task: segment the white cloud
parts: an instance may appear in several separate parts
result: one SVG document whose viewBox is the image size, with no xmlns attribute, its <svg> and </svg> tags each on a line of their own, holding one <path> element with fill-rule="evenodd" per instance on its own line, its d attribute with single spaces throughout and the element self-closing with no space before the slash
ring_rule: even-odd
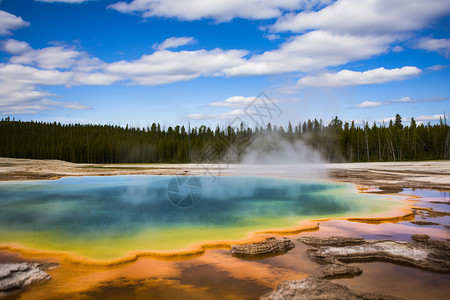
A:
<svg viewBox="0 0 450 300">
<path fill-rule="evenodd" d="M 302 72 L 321 69 L 330 66 L 336 66 L 356 60 L 365 59 L 383 52 L 387 50 L 390 39 L 383 37 L 361 37 L 346 35 L 334 34 L 324 31 L 313 31 L 303 35 L 294 37 L 290 40 L 282 44 L 279 49 L 268 51 L 260 55 L 255 55 L 250 58 L 247 63 L 231 68 L 224 70 L 225 74 L 232 76 L 278 74 L 298 71 Z"/>
<path fill-rule="evenodd" d="M 40 49 L 33 49 L 25 42 L 13 40 L 7 40 L 2 45 L 2 50 L 15 55 L 10 58 L 8 63 L 0 63 L 0 114 L 33 114 L 43 110 L 66 109 L 87 109 L 91 107 L 74 102 L 69 103 L 61 101 L 56 101 L 49 99 L 58 96 L 39 89 L 38 86 L 45 86 L 64 85 L 68 87 L 79 85 L 108 85 L 122 79 L 118 75 L 104 73 L 102 69 L 106 64 L 96 58 L 92 58 L 86 53 L 60 46 Z"/>
<path fill-rule="evenodd" d="M 416 117 L 415 119 L 419 121 L 433 121 L 437 120 L 444 119 L 444 114 L 436 114 L 434 115 L 425 115 Z"/>
<path fill-rule="evenodd" d="M 153 45 L 153 48 L 160 51 L 162 50 L 169 49 L 178 48 L 178 47 L 186 45 L 195 43 L 197 41 L 192 37 L 172 37 L 167 39 L 160 44 L 157 44 Z"/>
<path fill-rule="evenodd" d="M 280 17 L 284 12 L 297 9 L 311 9 L 318 6 L 320 7 L 325 3 L 329 3 L 331 0 L 231 0 L 167 0 L 163 1 L 159 0 L 134 0 L 130 2 L 121 1 L 111 5 L 108 7 L 123 13 L 142 13 L 142 17 L 155 17 L 176 18 L 182 20 L 188 20 L 213 19 L 219 22 L 229 21 L 235 18 L 240 18 L 256 20 L 257 19 L 268 19 Z"/>
<path fill-rule="evenodd" d="M 437 64 L 439 65 L 435 65 L 425 68 L 428 70 L 433 71 L 437 71 L 448 68 L 449 66 L 450 68 L 450 65 L 443 65 Z"/>
<path fill-rule="evenodd" d="M 280 35 L 274 34 L 264 34 L 264 37 L 271 41 L 276 40 L 281 38 Z"/>
<path fill-rule="evenodd" d="M 440 39 L 428 38 L 423 38 L 419 40 L 418 40 L 416 44 L 415 43 L 414 48 L 419 49 L 423 49 L 429 51 L 435 51 L 447 58 L 450 57 L 450 39 L 444 38 Z"/>
<path fill-rule="evenodd" d="M 48 97 L 56 96 L 45 91 L 39 90 L 36 86 L 41 84 L 52 85 L 57 85 L 64 84 L 69 80 L 70 74 L 66 74 L 55 70 L 39 70 L 32 67 L 19 65 L 7 64 L 0 64 L 0 113 L 5 114 L 32 113 L 36 113 L 42 110 L 49 110 L 55 107 L 49 101 Z"/>
<path fill-rule="evenodd" d="M 212 106 L 220 107 L 235 108 L 244 108 L 246 107 L 256 99 L 256 97 L 232 96 L 234 97 L 228 97 L 225 101 L 219 102 L 213 102 L 208 105 Z"/>
<path fill-rule="evenodd" d="M 47 81 L 50 84 L 59 84 L 63 82 L 58 80 L 55 75 L 57 75 L 58 71 L 44 71 L 44 73 L 30 67 L 21 68 L 16 66 L 8 66 L 0 65 L 0 114 L 8 115 L 9 114 L 34 114 L 43 110 L 52 110 L 64 108 L 71 109 L 88 109 L 92 107 L 80 104 L 76 102 L 66 102 L 49 100 L 49 97 L 53 97 L 57 96 L 41 90 L 36 88 L 36 83 Z M 23 76 L 22 81 L 15 80 L 19 76 Z"/>
<path fill-rule="evenodd" d="M 377 84 L 408 79 L 419 75 L 422 71 L 416 67 L 406 66 L 405 67 L 392 69 L 379 68 L 361 72 L 347 70 L 343 70 L 336 73 L 328 73 L 317 76 L 308 76 L 301 78 L 298 82 L 299 87 L 300 86 L 329 87 L 339 87 L 353 85 Z"/>
<path fill-rule="evenodd" d="M 110 85 L 114 83 L 123 79 L 123 78 L 117 75 L 110 74 L 106 74 L 101 72 L 88 73 L 80 72 L 72 72 L 71 80 L 66 84 L 67 86 L 86 85 Z"/>
<path fill-rule="evenodd" d="M 149 55 L 143 55 L 139 60 L 133 61 L 121 61 L 110 64 L 106 67 L 106 71 L 112 74 L 127 78 L 136 84 L 145 85 L 157 85 L 170 83 L 180 81 L 192 80 L 201 76 L 223 76 L 224 70 L 245 63 L 244 55 L 247 55 L 247 51 L 239 50 L 229 50 L 216 49 L 209 51 L 205 50 L 172 52 L 167 50 L 159 51 Z"/>
<path fill-rule="evenodd" d="M 55 70 L 42 70 L 27 66 L 20 65 L 16 64 L 0 64 L 0 80 L 4 82 L 10 82 L 16 84 L 31 84 L 35 85 L 39 84 L 48 85 L 59 85 L 67 83 L 69 81 L 71 74 L 68 72 L 62 72 Z"/>
<path fill-rule="evenodd" d="M 55 46 L 38 49 L 33 49 L 25 42 L 13 40 L 10 39 L 4 43 L 3 50 L 17 56 L 10 57 L 10 62 L 14 64 L 18 64 L 34 66 L 44 69 L 69 69 L 88 72 L 94 70 L 102 68 L 105 64 L 97 58 L 93 58 L 87 53 L 82 51 L 78 51 L 65 46 Z"/>
<path fill-rule="evenodd" d="M 21 17 L 18 17 L 5 11 L 1 10 L 0 11 L 0 35 L 7 35 L 11 34 L 11 31 L 14 30 L 19 29 L 23 27 L 29 26 L 29 22 L 24 21 Z"/>
<path fill-rule="evenodd" d="M 389 123 L 390 121 L 394 121 L 395 119 L 395 117 L 387 117 L 389 118 L 384 118 L 379 120 L 380 123 Z"/>
<path fill-rule="evenodd" d="M 283 31 L 302 32 L 312 29 L 321 29 L 333 32 L 360 35 L 379 35 L 410 32 L 409 31 L 421 29 L 437 18 L 446 15 L 450 10 L 450 1 L 446 0 L 398 0 L 394 1 L 390 0 L 339 0 L 334 2 L 330 5 L 318 11 L 303 11 L 297 14 L 288 14 L 278 19 L 271 29 L 277 32 Z"/>
<path fill-rule="evenodd" d="M 402 103 L 407 103 L 414 102 L 414 100 L 409 97 L 403 97 L 401 98 L 392 100 L 391 102 Z"/>
<path fill-rule="evenodd" d="M 382 102 L 375 102 L 369 101 L 365 101 L 355 106 L 357 108 L 361 108 L 378 107 L 384 105 Z"/>
<path fill-rule="evenodd" d="M 28 43 L 22 41 L 18 41 L 13 39 L 9 39 L 7 40 L 2 42 L 1 47 L 2 50 L 11 54 L 17 55 L 32 50 Z"/>
</svg>

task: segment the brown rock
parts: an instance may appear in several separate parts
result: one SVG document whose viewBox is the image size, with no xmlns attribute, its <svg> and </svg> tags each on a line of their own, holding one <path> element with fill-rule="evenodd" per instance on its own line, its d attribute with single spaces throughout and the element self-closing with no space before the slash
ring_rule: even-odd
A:
<svg viewBox="0 0 450 300">
<path fill-rule="evenodd" d="M 282 252 L 286 252 L 290 250 L 295 247 L 295 246 L 291 240 L 286 238 L 276 239 L 275 237 L 271 237 L 266 239 L 266 241 L 259 243 L 250 244 L 244 245 L 232 245 L 231 252 L 234 255 L 257 255 L 273 253 Z"/>
<path fill-rule="evenodd" d="M 58 264 L 49 264 L 27 263 L 6 263 L 4 264 L 0 264 L 0 296 L 13 292 L 17 291 L 37 281 L 50 280 L 51 276 L 47 274 L 44 270 L 52 268 L 59 266 Z"/>
<path fill-rule="evenodd" d="M 418 242 L 428 242 L 430 238 L 430 236 L 425 234 L 415 234 L 411 236 L 411 239 Z"/>
<path fill-rule="evenodd" d="M 264 300 L 276 300 L 295 299 L 297 300 L 306 299 L 310 300 L 315 299 L 334 299 L 361 300 L 359 299 L 368 300 L 380 300 L 384 299 L 387 300 L 402 299 L 400 298 L 387 295 L 367 293 L 351 289 L 343 285 L 331 282 L 331 281 L 319 279 L 314 277 L 311 277 L 301 280 L 284 281 L 279 284 L 276 291 L 263 296 L 259 299 Z"/>
<path fill-rule="evenodd" d="M 356 237 L 333 236 L 329 237 L 324 237 L 304 236 L 306 237 L 302 237 L 298 238 L 298 241 L 302 242 L 308 245 L 315 246 L 342 246 L 360 244 L 364 243 L 364 238 Z"/>
<path fill-rule="evenodd" d="M 329 279 L 345 277 L 354 277 L 359 275 L 362 274 L 363 270 L 361 268 L 340 263 L 336 263 L 327 265 L 321 267 L 321 273 L 317 277 L 325 279 L 323 278 Z"/>
</svg>

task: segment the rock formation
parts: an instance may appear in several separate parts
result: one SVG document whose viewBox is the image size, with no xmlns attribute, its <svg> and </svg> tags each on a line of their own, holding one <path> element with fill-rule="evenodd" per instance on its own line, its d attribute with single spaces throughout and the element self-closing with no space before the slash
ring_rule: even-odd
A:
<svg viewBox="0 0 450 300">
<path fill-rule="evenodd" d="M 277 239 L 274 237 L 268 237 L 265 242 L 242 245 L 232 245 L 231 252 L 234 255 L 258 255 L 265 254 L 282 252 L 286 252 L 290 250 L 295 247 L 294 243 L 289 239 L 285 238 Z"/>
<path fill-rule="evenodd" d="M 308 245 L 315 246 L 344 246 L 351 245 L 360 244 L 364 243 L 364 238 L 356 237 L 330 236 L 332 237 L 320 237 L 310 236 L 308 237 L 302 237 L 298 238 L 299 241 Z"/>
<path fill-rule="evenodd" d="M 38 281 L 47 280 L 51 279 L 51 276 L 47 274 L 44 270 L 53 268 L 59 266 L 58 264 L 49 264 L 27 263 L 2 263 L 0 266 L 0 296 L 19 290 L 29 285 L 34 282 Z"/>
<path fill-rule="evenodd" d="M 294 299 L 298 300 L 305 299 L 311 300 L 312 299 L 343 299 L 354 300 L 358 299 L 369 300 L 380 300 L 384 299 L 387 300 L 402 299 L 393 296 L 378 294 L 367 293 L 353 290 L 343 285 L 331 282 L 331 281 L 319 279 L 314 277 L 309 277 L 302 280 L 285 281 L 280 283 L 275 291 L 261 297 L 260 300 L 277 300 Z"/>
<path fill-rule="evenodd" d="M 355 266 L 352 266 L 337 262 L 332 264 L 321 266 L 320 271 L 318 277 L 324 279 L 330 279 L 344 277 L 352 277 L 359 276 L 364 271 L 360 268 Z"/>
<path fill-rule="evenodd" d="M 365 241 L 357 245 L 345 246 L 323 246 L 318 248 L 308 249 L 310 256 L 315 259 L 328 261 L 330 263 L 368 261 L 375 261 L 380 260 L 409 265 L 425 269 L 430 271 L 450 273 L 450 241 L 442 241 L 430 240 L 428 236 L 424 235 L 413 235 L 411 238 L 417 242 L 401 242 L 386 240 Z M 318 239 L 323 239 L 323 241 L 317 241 L 315 245 L 327 245 L 330 238 L 315 238 Z"/>
</svg>

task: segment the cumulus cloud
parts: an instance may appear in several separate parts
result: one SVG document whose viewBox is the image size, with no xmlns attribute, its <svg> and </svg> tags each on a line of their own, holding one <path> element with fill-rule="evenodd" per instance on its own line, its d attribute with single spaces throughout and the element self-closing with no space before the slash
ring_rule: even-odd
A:
<svg viewBox="0 0 450 300">
<path fill-rule="evenodd" d="M 388 52 L 394 42 L 403 41 L 411 31 L 426 27 L 430 22 L 450 11 L 450 3 L 446 0 L 430 0 L 425 3 L 420 0 L 399 0 L 394 3 L 389 0 L 372 0 L 362 1 L 356 0 L 320 1 L 292 0 L 234 0 L 220 1 L 198 0 L 135 0 L 115 3 L 109 7 L 125 13 L 140 13 L 145 17 L 154 17 L 177 18 L 183 20 L 196 20 L 208 18 L 218 21 L 226 21 L 236 18 L 256 19 L 279 18 L 270 29 L 275 32 L 290 31 L 302 34 L 293 36 L 277 49 L 243 59 L 241 63 L 220 70 L 215 74 L 222 74 L 226 76 L 245 76 L 278 74 L 292 72 L 307 72 L 344 64 L 353 61 L 365 59 Z M 166 83 L 176 76 L 164 76 L 159 80 L 150 80 L 148 84 Z M 181 74 L 176 81 L 193 79 L 199 76 Z M 265 38 L 276 39 L 278 35 L 266 32 Z M 167 49 L 163 44 L 155 46 L 160 50 Z M 399 51 L 401 47 L 394 47 L 392 51 Z"/>
<path fill-rule="evenodd" d="M 277 22 L 270 28 L 276 32 L 286 31 L 297 32 L 302 32 L 313 29 L 320 29 L 340 33 L 362 35 L 379 35 L 399 33 L 403 33 L 423 28 L 438 17 L 446 15 L 450 10 L 450 2 L 446 0 L 428 0 L 425 2 L 421 0 L 367 0 L 363 1 L 357 0 L 339 0 L 322 9 L 317 11 L 303 11 L 296 14 L 287 14 L 277 20 Z"/>
<path fill-rule="evenodd" d="M 24 21 L 21 17 L 18 17 L 5 11 L 1 10 L 0 11 L 0 35 L 7 35 L 11 34 L 11 31 L 19 29 L 23 27 L 29 26 L 29 22 Z"/>
<path fill-rule="evenodd" d="M 7 40 L 2 42 L 1 45 L 1 49 L 4 51 L 15 55 L 23 53 L 32 50 L 28 43 L 22 41 L 18 41 L 13 39 L 9 39 Z"/>
<path fill-rule="evenodd" d="M 36 113 L 43 110 L 51 110 L 63 108 L 74 109 L 87 109 L 91 107 L 74 102 L 70 103 L 59 101 L 54 101 L 48 98 L 57 96 L 44 91 L 37 88 L 38 85 L 66 85 L 74 81 L 74 73 L 70 72 L 63 72 L 56 70 L 41 70 L 33 67 L 13 64 L 0 64 L 0 114 L 29 114 Z"/>
<path fill-rule="evenodd" d="M 55 46 L 38 49 L 32 49 L 26 42 L 9 39 L 4 43 L 2 49 L 8 53 L 15 55 L 9 59 L 12 64 L 18 64 L 34 66 L 44 69 L 68 69 L 88 72 L 93 70 L 100 69 L 104 66 L 103 62 L 97 58 L 90 57 L 88 53 L 76 50 L 66 46 Z"/>
<path fill-rule="evenodd" d="M 323 31 L 314 31 L 303 35 L 295 37 L 284 43 L 277 49 L 254 55 L 249 57 L 248 51 L 233 49 L 229 50 L 217 49 L 212 50 L 178 51 L 160 50 L 148 55 L 143 55 L 140 59 L 132 61 L 120 61 L 107 64 L 85 52 L 65 46 L 54 46 L 41 49 L 33 49 L 23 42 L 9 40 L 3 45 L 3 49 L 13 55 L 10 59 L 10 63 L 25 65 L 48 70 L 67 70 L 79 72 L 97 73 L 95 77 L 97 80 L 104 79 L 105 84 L 121 79 L 128 80 L 133 84 L 146 85 L 157 85 L 190 80 L 203 76 L 246 76 L 276 74 L 295 72 L 305 72 L 343 64 L 352 61 L 367 58 L 387 50 L 389 46 L 387 41 L 382 37 L 372 38 L 333 34 Z M 156 47 L 162 49 L 192 42 L 191 38 L 171 38 Z"/>
<path fill-rule="evenodd" d="M 178 48 L 179 47 L 195 43 L 197 41 L 192 37 L 172 37 L 167 39 L 160 44 L 154 44 L 153 47 L 155 49 L 161 51 L 161 50 Z"/>
<path fill-rule="evenodd" d="M 413 31 L 425 28 L 438 18 L 444 16 L 450 12 L 450 2 L 446 0 L 430 0 L 425 2 L 421 0 L 400 0 L 396 1 L 386 0 L 368 0 L 364 1 L 354 0 L 338 0 L 318 10 L 294 12 L 283 15 L 269 28 L 272 32 L 288 32 L 299 33 L 303 36 L 316 34 L 327 35 L 331 37 L 342 37 L 341 46 L 336 48 L 335 56 L 348 59 L 341 59 L 342 63 L 329 64 L 329 66 L 343 64 L 347 61 L 359 60 L 384 53 L 390 48 L 392 44 L 404 41 L 411 37 Z M 430 41 L 428 45 L 423 46 L 446 55 L 446 40 L 440 41 Z M 372 50 L 365 55 L 358 56 L 353 53 L 358 51 L 359 46 L 351 47 L 354 41 L 359 41 L 364 49 Z M 391 49 L 395 52 L 402 51 L 403 48 L 397 45 Z M 319 48 L 317 55 L 321 54 L 329 45 Z M 346 42 L 349 49 L 345 49 Z M 320 62 L 316 65 L 320 68 Z"/>
<path fill-rule="evenodd" d="M 90 57 L 87 53 L 61 46 L 38 49 L 34 49 L 26 42 L 10 39 L 1 43 L 1 49 L 6 52 L 12 54 L 9 63 L 0 63 L 0 114 L 29 114 L 44 110 L 51 110 L 64 108 L 69 109 L 87 109 L 91 107 L 83 105 L 76 102 L 69 103 L 61 101 L 56 101 L 49 99 L 57 96 L 42 90 L 38 86 L 48 86 L 63 85 L 67 87 L 81 85 L 108 85 L 121 79 L 118 75 L 104 73 L 102 69 L 106 64 L 96 58 Z"/>
<path fill-rule="evenodd" d="M 377 84 L 408 79 L 420 75 L 422 71 L 416 67 L 406 66 L 405 67 L 392 69 L 379 68 L 361 72 L 347 70 L 343 70 L 336 73 L 328 73 L 317 76 L 308 76 L 301 78 L 298 82 L 298 86 L 331 87 L 339 87 L 353 85 L 358 85 Z"/>
<path fill-rule="evenodd" d="M 365 101 L 355 106 L 357 108 L 361 108 L 378 107 L 384 105 L 382 102 L 375 102 L 369 101 Z"/>
<path fill-rule="evenodd" d="M 331 2 L 331 0 L 217 0 L 213 1 L 209 0 L 167 0 L 163 1 L 157 0 L 134 0 L 130 2 L 121 1 L 111 5 L 108 7 L 123 13 L 140 13 L 144 17 L 155 17 L 176 18 L 182 20 L 188 20 L 213 19 L 219 22 L 229 21 L 235 18 L 242 18 L 255 20 L 260 19 L 268 19 L 280 17 L 284 12 L 299 9 L 305 9 L 307 10 L 322 6 Z"/>
<path fill-rule="evenodd" d="M 279 49 L 268 51 L 260 55 L 254 55 L 244 64 L 225 70 L 225 73 L 230 76 L 258 75 L 277 74 L 298 71 L 305 72 L 313 70 L 318 70 L 326 67 L 342 65 L 351 61 L 365 59 L 388 50 L 389 40 L 384 37 L 360 37 L 347 35 L 335 34 L 325 31 L 318 30 L 294 37 L 290 40 L 282 44 Z"/>
<path fill-rule="evenodd" d="M 167 50 L 159 51 L 149 55 L 143 55 L 140 59 L 133 61 L 120 61 L 108 65 L 106 69 L 109 73 L 121 76 L 130 79 L 133 83 L 143 85 L 157 85 L 170 83 L 180 81 L 192 80 L 201 76 L 222 76 L 225 70 L 242 64 L 246 61 L 243 57 L 249 52 L 242 50 L 229 50 L 215 49 L 210 51 L 205 50 L 172 52 Z"/>
<path fill-rule="evenodd" d="M 440 39 L 428 38 L 423 38 L 419 40 L 414 44 L 414 48 L 419 49 L 423 49 L 429 51 L 435 51 L 439 53 L 441 55 L 449 59 L 450 55 L 450 39 L 444 38 Z"/>
</svg>

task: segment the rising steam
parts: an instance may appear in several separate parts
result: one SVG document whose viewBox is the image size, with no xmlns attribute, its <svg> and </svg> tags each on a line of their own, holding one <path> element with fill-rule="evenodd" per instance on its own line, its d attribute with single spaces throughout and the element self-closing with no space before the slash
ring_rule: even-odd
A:
<svg viewBox="0 0 450 300">
<path fill-rule="evenodd" d="M 241 156 L 240 165 L 236 168 L 236 172 L 240 175 L 275 175 L 291 177 L 308 178 L 323 178 L 327 176 L 325 167 L 325 163 L 318 151 L 309 146 L 301 140 L 291 141 L 279 134 L 272 133 L 260 136 L 253 140 Z"/>
</svg>

